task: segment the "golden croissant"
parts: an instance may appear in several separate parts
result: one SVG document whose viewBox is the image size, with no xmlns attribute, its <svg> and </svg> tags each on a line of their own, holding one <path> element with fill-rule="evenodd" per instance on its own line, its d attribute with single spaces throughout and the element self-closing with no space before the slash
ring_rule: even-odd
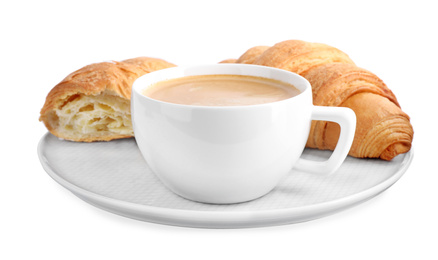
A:
<svg viewBox="0 0 438 260">
<path fill-rule="evenodd" d="M 256 46 L 249 49 L 237 59 L 227 59 L 220 63 L 244 63 L 275 67 L 297 73 L 305 77 L 312 85 L 314 105 L 324 106 L 342 106 L 351 108 L 356 113 L 357 121 L 356 133 L 349 155 L 361 158 L 378 158 L 389 160 L 400 154 L 410 151 L 413 138 L 413 129 L 408 115 L 402 111 L 395 96 L 382 80 L 372 73 L 356 66 L 347 54 L 329 45 L 295 40 L 288 40 L 271 46 Z M 89 142 L 96 141 L 105 141 L 133 136 L 129 99 L 133 82 L 142 75 L 157 70 L 175 66 L 176 65 L 160 59 L 142 57 L 119 62 L 114 61 L 92 64 L 70 74 L 51 90 L 41 111 L 40 121 L 43 121 L 49 131 L 56 136 L 69 140 Z M 339 134 L 338 124 L 323 121 L 313 121 L 306 147 L 334 150 Z"/>
<path fill-rule="evenodd" d="M 357 124 L 355 136 L 349 155 L 360 158 L 380 158 L 389 161 L 399 154 L 405 153 L 410 150 L 413 138 L 413 129 L 408 115 L 402 111 L 396 97 L 383 81 L 374 74 L 364 69 L 357 67 L 347 54 L 333 47 L 319 43 L 313 43 L 296 40 L 290 40 L 278 43 L 271 47 L 263 46 L 258 46 L 251 48 L 235 61 L 238 63 L 246 63 L 274 67 L 297 73 L 306 78 L 312 84 L 313 99 L 314 105 L 325 106 L 338 106 L 349 107 L 355 112 L 357 119 Z M 339 127 L 336 123 L 321 121 L 313 121 L 306 147 L 334 150 L 339 136 Z"/>
<path fill-rule="evenodd" d="M 97 63 L 86 66 L 70 74 L 52 89 L 47 96 L 45 103 L 40 113 L 40 119 L 51 133 L 56 136 L 67 140 L 87 142 L 98 141 L 107 141 L 115 139 L 133 137 L 133 133 L 130 110 L 130 97 L 132 84 L 137 78 L 147 73 L 157 70 L 176 66 L 161 59 L 142 57 L 119 61 L 114 61 Z"/>
</svg>

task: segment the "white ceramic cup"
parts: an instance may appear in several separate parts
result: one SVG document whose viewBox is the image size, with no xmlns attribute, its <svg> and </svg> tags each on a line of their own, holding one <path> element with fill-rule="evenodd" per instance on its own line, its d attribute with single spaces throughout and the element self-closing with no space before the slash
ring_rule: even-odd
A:
<svg viewBox="0 0 438 260">
<path fill-rule="evenodd" d="M 131 108 L 135 139 L 142 154 L 150 168 L 165 185 L 175 193 L 187 199 L 200 202 L 220 204 L 235 203 L 253 200 L 270 192 L 291 169 L 323 174 L 330 174 L 337 170 L 346 157 L 353 141 L 356 122 L 355 113 L 347 108 L 313 106 L 312 101 L 312 93 L 310 83 L 304 78 L 288 71 L 262 66 L 239 64 L 216 64 L 187 67 L 177 67 L 161 70 L 144 75 L 134 82 L 132 91 Z M 301 91 L 299 95 L 278 102 L 244 106 L 197 106 L 176 104 L 155 100 L 141 93 L 151 85 L 160 81 L 187 76 L 225 74 L 259 76 L 291 83 Z M 340 125 L 341 131 L 338 143 L 330 158 L 323 162 L 311 161 L 300 158 L 305 146 L 309 133 L 311 120 L 334 121 Z"/>
</svg>

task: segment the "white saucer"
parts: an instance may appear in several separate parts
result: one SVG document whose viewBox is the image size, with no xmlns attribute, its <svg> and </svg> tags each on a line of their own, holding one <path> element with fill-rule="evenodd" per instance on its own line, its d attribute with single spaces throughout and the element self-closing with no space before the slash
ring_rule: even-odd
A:
<svg viewBox="0 0 438 260">
<path fill-rule="evenodd" d="M 157 223 L 181 226 L 213 228 L 235 228 L 269 226 L 302 222 L 326 216 L 356 205 L 381 193 L 397 181 L 409 167 L 413 157 L 412 150 L 406 154 L 400 155 L 389 162 L 375 159 L 359 159 L 348 157 L 339 170 L 334 174 L 327 177 L 309 174 L 292 170 L 288 176 L 268 195 L 250 202 L 228 205 L 216 205 L 193 202 L 180 197 L 166 189 L 151 171 L 138 150 L 135 139 L 127 139 L 108 142 L 79 143 L 61 140 L 47 132 L 38 144 L 38 154 L 43 167 L 53 179 L 85 201 L 99 208 L 130 218 Z M 329 156 L 331 152 L 311 149 L 306 149 L 303 156 L 309 159 L 322 159 Z"/>
</svg>

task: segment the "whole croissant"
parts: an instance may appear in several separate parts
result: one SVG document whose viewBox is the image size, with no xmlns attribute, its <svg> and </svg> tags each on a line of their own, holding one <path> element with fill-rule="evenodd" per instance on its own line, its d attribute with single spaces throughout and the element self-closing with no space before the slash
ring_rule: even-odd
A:
<svg viewBox="0 0 438 260">
<path fill-rule="evenodd" d="M 132 127 L 130 108 L 130 97 L 132 84 L 137 78 L 147 73 L 157 70 L 176 66 L 161 59 L 140 57 L 119 62 L 115 61 L 96 63 L 86 66 L 72 73 L 65 78 L 48 93 L 45 103 L 40 113 L 40 119 L 54 136 L 68 140 L 85 142 L 102 141 L 131 137 L 134 135 Z"/>
<path fill-rule="evenodd" d="M 389 161 L 399 154 L 405 153 L 410 150 L 413 138 L 413 129 L 408 115 L 402 111 L 396 97 L 383 81 L 374 74 L 364 69 L 357 67 L 347 54 L 333 47 L 319 43 L 313 43 L 296 40 L 290 40 L 278 43 L 271 47 L 263 46 L 258 46 L 251 48 L 240 57 L 236 62 L 254 64 L 279 68 L 300 74 L 308 80 L 312 86 L 314 105 L 325 106 L 338 106 L 349 107 L 355 112 L 357 119 L 357 124 L 355 136 L 349 155 L 360 158 L 380 158 Z M 313 121 L 306 147 L 334 150 L 339 136 L 339 127 L 336 123 L 321 121 Z"/>
</svg>

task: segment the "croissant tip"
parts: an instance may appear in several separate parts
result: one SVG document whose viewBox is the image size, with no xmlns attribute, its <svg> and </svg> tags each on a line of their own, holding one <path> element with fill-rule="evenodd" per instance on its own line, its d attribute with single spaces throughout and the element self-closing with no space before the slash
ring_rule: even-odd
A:
<svg viewBox="0 0 438 260">
<path fill-rule="evenodd" d="M 381 159 L 389 161 L 396 157 L 396 156 L 400 154 L 407 153 L 411 148 L 411 143 L 396 143 L 389 146 L 385 149 L 380 156 L 380 160 Z"/>
</svg>

